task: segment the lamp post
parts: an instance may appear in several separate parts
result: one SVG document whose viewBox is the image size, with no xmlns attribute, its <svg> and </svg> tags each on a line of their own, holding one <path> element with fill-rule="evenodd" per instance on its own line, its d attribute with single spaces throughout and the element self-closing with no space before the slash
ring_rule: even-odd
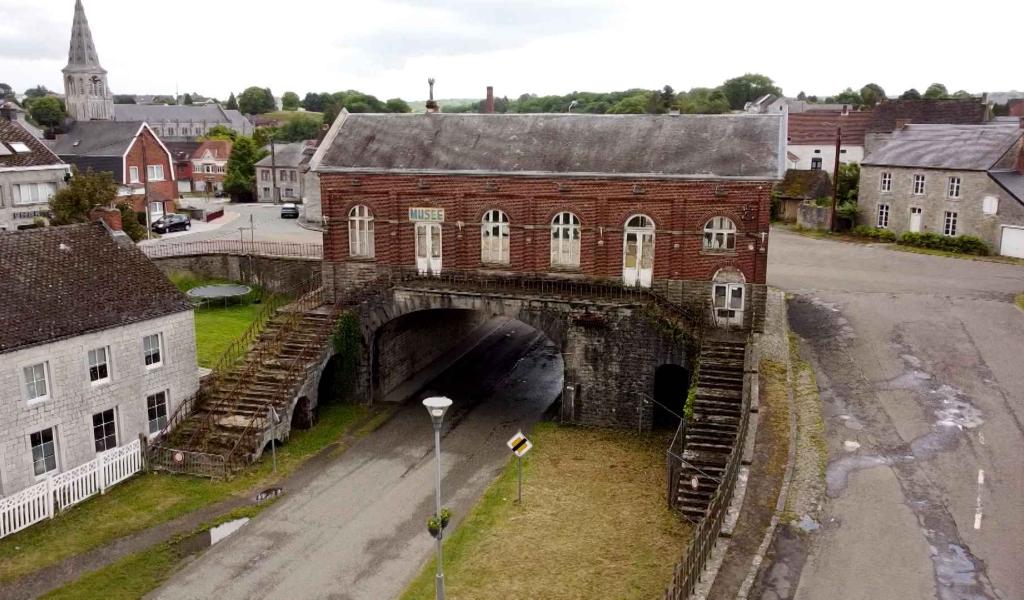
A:
<svg viewBox="0 0 1024 600">
<path fill-rule="evenodd" d="M 435 515 L 436 519 L 441 519 L 441 470 L 440 433 L 444 416 L 452 404 L 452 400 L 446 397 L 430 397 L 423 400 L 423 404 L 426 408 L 433 424 L 436 468 L 436 511 Z M 435 581 L 436 600 L 445 600 L 444 589 L 443 556 L 442 544 L 443 527 L 440 528 L 436 537 L 436 547 L 437 561 Z"/>
</svg>

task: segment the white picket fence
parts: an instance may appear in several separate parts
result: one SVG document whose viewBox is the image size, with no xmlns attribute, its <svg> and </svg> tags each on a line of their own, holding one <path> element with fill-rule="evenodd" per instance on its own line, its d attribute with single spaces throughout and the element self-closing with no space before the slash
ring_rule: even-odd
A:
<svg viewBox="0 0 1024 600">
<path fill-rule="evenodd" d="M 125 445 L 99 454 L 96 459 L 59 474 L 6 498 L 0 498 L 0 538 L 24 529 L 40 521 L 53 517 L 56 512 L 66 509 L 126 479 L 141 470 L 143 461 L 140 439 L 136 439 Z"/>
</svg>

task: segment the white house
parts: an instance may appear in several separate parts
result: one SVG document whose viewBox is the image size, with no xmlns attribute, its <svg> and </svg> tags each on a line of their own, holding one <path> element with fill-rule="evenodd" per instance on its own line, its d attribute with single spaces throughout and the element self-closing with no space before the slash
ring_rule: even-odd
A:
<svg viewBox="0 0 1024 600">
<path fill-rule="evenodd" d="M 873 113 L 869 111 L 821 111 L 815 110 L 799 113 L 789 113 L 788 118 L 788 169 L 811 170 L 822 169 L 833 175 L 835 163 L 837 133 L 841 130 L 840 164 L 861 163 L 864 156 L 865 134 Z"/>
<path fill-rule="evenodd" d="M 99 453 L 160 431 L 181 402 L 198 389 L 193 309 L 188 300 L 123 234 L 100 222 L 0 234 L 0 334 L 0 496 L 8 496 L 53 475 L 90 461 Z"/>
<path fill-rule="evenodd" d="M 0 108 L 0 232 L 33 226 L 36 219 L 49 217 L 49 200 L 58 189 L 64 185 L 65 178 L 70 172 L 70 166 L 61 160 L 17 121 L 13 110 Z"/>
</svg>

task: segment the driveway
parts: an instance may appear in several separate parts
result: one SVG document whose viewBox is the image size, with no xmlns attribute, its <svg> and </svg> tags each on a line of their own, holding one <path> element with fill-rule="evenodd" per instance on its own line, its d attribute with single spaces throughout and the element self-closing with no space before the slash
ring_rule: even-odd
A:
<svg viewBox="0 0 1024 600">
<path fill-rule="evenodd" d="M 827 495 L 820 516 L 821 528 L 807 535 L 785 536 L 777 543 L 776 562 L 769 568 L 763 598 L 837 599 L 1024 599 L 1024 467 L 1024 313 L 1013 305 L 1013 296 L 1024 291 L 1024 268 L 1012 265 L 903 253 L 881 246 L 815 240 L 777 229 L 772 232 L 768 282 L 791 293 L 790 325 L 804 339 L 803 352 L 814 364 L 822 397 L 828 444 Z"/>
<path fill-rule="evenodd" d="M 212 202 L 202 206 L 223 207 L 225 211 L 225 216 L 208 224 L 194 221 L 192 229 L 186 232 L 175 232 L 164 236 L 159 240 L 147 243 L 157 244 L 215 240 L 238 240 L 242 234 L 246 240 L 322 244 L 322 233 L 298 226 L 299 219 L 281 219 L 280 214 L 280 205 L 262 204 L 236 204 Z M 191 203 L 199 206 L 200 202 L 192 201 Z"/>
<path fill-rule="evenodd" d="M 434 511 L 433 437 L 428 415 L 420 403 L 421 393 L 380 429 L 357 442 L 303 490 L 290 490 L 282 500 L 181 571 L 150 597 L 171 600 L 243 599 L 258 598 L 376 600 L 394 599 L 432 556 L 434 541 L 426 531 L 426 520 Z M 429 390 L 451 396 L 455 402 L 443 432 L 443 503 L 453 509 L 453 521 L 460 521 L 507 462 L 510 454 L 504 442 L 520 428 L 525 429 L 538 420 L 559 394 L 562 375 L 561 360 L 555 348 L 541 334 L 516 321 L 507 321 L 427 386 Z"/>
</svg>

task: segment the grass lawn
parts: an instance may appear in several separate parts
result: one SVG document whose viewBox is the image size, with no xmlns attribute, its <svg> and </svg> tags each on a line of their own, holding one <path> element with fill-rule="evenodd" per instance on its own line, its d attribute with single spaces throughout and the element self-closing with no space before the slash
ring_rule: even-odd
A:
<svg viewBox="0 0 1024 600">
<path fill-rule="evenodd" d="M 1024 310 L 1024 294 L 1020 294 L 1022 295 L 1018 295 L 1015 299 L 1015 304 L 1023 310 Z"/>
<path fill-rule="evenodd" d="M 252 494 L 282 479 L 315 453 L 337 439 L 368 412 L 366 408 L 352 405 L 333 405 L 322 409 L 319 423 L 308 431 L 294 431 L 287 443 L 277 450 L 278 474 L 271 474 L 271 458 L 268 454 L 257 464 L 244 471 L 230 481 L 212 481 L 204 479 L 155 473 L 139 475 L 111 489 L 105 494 L 90 499 L 51 520 L 40 523 L 0 541 L 0 583 L 17 578 L 105 544 L 115 539 L 168 521 L 236 495 Z"/>
<path fill-rule="evenodd" d="M 450 599 L 541 598 L 548 600 L 585 598 L 644 599 L 661 597 L 689 540 L 690 528 L 665 505 L 665 440 L 658 436 L 640 438 L 624 432 L 561 427 L 550 423 L 538 423 L 531 438 L 535 446 L 524 461 L 524 503 L 516 505 L 516 467 L 512 461 L 445 544 L 446 593 Z M 402 596 L 403 600 L 427 600 L 434 597 L 434 561 L 430 561 Z"/>
<path fill-rule="evenodd" d="M 260 116 L 265 118 L 288 122 L 296 119 L 307 118 L 314 118 L 319 124 L 323 119 L 323 113 L 319 112 L 305 111 L 285 111 L 277 111 L 265 113 Z"/>
</svg>

